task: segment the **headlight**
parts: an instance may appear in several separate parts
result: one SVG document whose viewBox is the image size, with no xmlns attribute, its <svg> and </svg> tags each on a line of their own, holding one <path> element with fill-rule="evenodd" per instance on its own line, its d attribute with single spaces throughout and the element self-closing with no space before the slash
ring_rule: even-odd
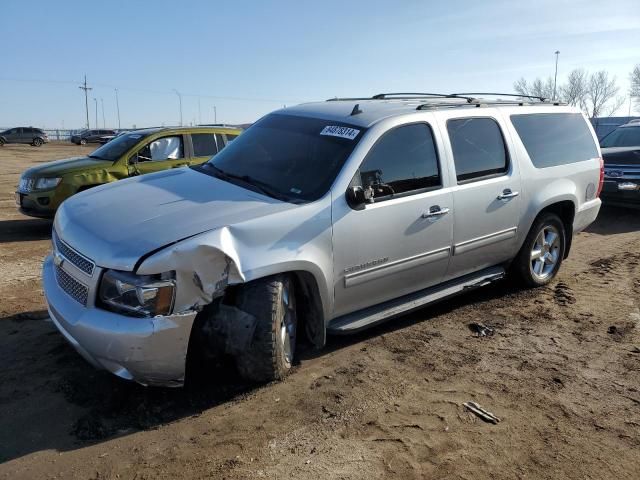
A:
<svg viewBox="0 0 640 480">
<path fill-rule="evenodd" d="M 100 300 L 105 308 L 132 316 L 151 317 L 158 315 L 169 315 L 173 307 L 175 292 L 175 281 L 171 278 L 172 274 L 152 275 L 141 276 L 130 273 L 111 270 L 107 270 L 102 277 L 99 293 Z"/>
<path fill-rule="evenodd" d="M 35 190 L 48 190 L 57 187 L 61 180 L 61 178 L 37 178 L 35 185 Z"/>
</svg>

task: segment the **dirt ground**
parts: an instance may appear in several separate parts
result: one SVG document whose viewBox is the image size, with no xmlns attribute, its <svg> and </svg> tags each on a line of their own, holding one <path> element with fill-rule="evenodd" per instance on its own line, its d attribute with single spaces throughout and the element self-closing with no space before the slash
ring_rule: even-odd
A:
<svg viewBox="0 0 640 480">
<path fill-rule="evenodd" d="M 0 148 L 0 461 L 1 479 L 150 479 L 163 478 L 214 479 L 375 479 L 379 478 L 498 479 L 640 479 L 640 211 L 604 208 L 595 224 L 576 237 L 571 256 L 565 263 L 556 281 L 544 288 L 524 292 L 506 281 L 404 317 L 358 336 L 331 338 L 321 353 L 306 353 L 287 381 L 258 388 L 239 382 L 232 370 L 212 371 L 209 384 L 182 390 L 142 388 L 93 369 L 66 344 L 47 317 L 39 279 L 41 262 L 50 247 L 50 222 L 23 217 L 15 210 L 13 194 L 20 172 L 32 164 L 88 152 L 92 148 L 50 144 L 43 147 L 7 146 Z M 472 399 L 502 419 L 497 425 L 486 423 L 467 412 L 461 404 Z M 468 326 L 478 321 L 495 327 L 494 336 L 478 338 Z"/>
</svg>

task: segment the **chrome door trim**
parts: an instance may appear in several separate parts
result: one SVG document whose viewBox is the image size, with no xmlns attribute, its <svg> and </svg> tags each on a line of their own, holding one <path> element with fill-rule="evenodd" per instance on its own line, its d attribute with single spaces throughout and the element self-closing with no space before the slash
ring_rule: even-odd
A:
<svg viewBox="0 0 640 480">
<path fill-rule="evenodd" d="M 517 229 L 517 227 L 514 227 L 496 232 L 480 237 L 475 238 L 459 243 L 454 246 L 454 255 L 458 255 L 479 248 L 495 243 L 510 239 L 515 237 Z"/>
<path fill-rule="evenodd" d="M 357 285 L 408 269 L 445 259 L 449 257 L 451 249 L 450 247 L 445 247 L 440 249 L 423 253 L 410 257 L 405 258 L 381 265 L 377 265 L 368 269 L 346 274 L 344 278 L 345 288 L 351 287 Z"/>
</svg>

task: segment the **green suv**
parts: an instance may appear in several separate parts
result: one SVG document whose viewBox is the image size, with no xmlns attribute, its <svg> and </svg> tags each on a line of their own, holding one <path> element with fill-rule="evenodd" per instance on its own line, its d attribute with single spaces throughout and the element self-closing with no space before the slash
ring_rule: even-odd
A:
<svg viewBox="0 0 640 480">
<path fill-rule="evenodd" d="M 130 177 L 168 169 L 204 163 L 223 148 L 241 133 L 241 129 L 226 127 L 179 127 L 177 128 L 153 128 L 137 130 L 123 133 L 85 157 L 77 157 L 54 161 L 30 168 L 22 174 L 15 196 L 17 206 L 23 214 L 41 218 L 52 218 L 62 202 L 69 197 L 79 192 L 96 186 Z"/>
</svg>

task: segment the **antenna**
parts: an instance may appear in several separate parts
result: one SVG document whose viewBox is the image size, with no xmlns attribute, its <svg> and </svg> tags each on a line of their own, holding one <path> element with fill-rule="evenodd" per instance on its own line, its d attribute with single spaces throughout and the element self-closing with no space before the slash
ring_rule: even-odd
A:
<svg viewBox="0 0 640 480">
<path fill-rule="evenodd" d="M 362 111 L 359 107 L 359 104 L 355 104 L 352 111 L 351 110 L 350 116 L 353 116 L 362 113 Z"/>
</svg>

